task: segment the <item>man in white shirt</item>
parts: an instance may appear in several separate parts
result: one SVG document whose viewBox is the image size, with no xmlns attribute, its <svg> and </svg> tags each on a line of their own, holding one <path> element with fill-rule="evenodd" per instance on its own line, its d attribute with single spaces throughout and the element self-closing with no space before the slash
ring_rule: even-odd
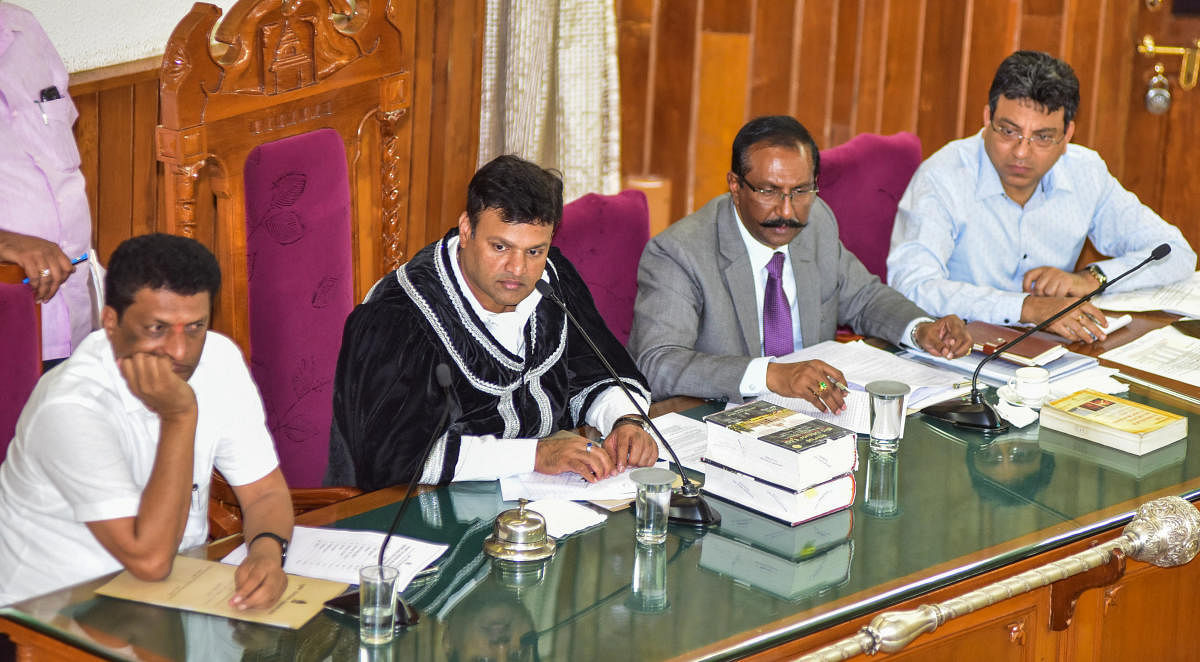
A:
<svg viewBox="0 0 1200 662">
<path fill-rule="evenodd" d="M 579 320 L 643 407 L 649 402 L 645 380 L 600 317 L 581 277 L 550 243 L 562 213 L 562 182 L 556 174 L 513 156 L 502 156 L 481 167 L 469 184 L 467 206 L 454 229 L 381 281 L 347 319 L 334 385 L 334 400 L 327 484 L 352 484 L 369 490 L 419 479 L 423 483 L 492 479 L 532 471 L 549 474 L 572 471 L 593 482 L 632 466 L 648 466 L 657 459 L 657 450 L 632 406 L 560 308 L 533 288 L 539 280 L 547 282 Z M 588 423 L 607 436 L 601 447 L 567 431 Z M 433 378 L 440 363 L 450 368 L 449 403 Z M 428 461 L 420 463 L 429 442 L 434 442 Z M 450 407 L 446 422 L 439 418 L 444 405 Z"/>
<path fill-rule="evenodd" d="M 250 557 L 238 568 L 232 605 L 242 609 L 270 606 L 287 587 L 281 564 L 292 529 L 292 505 L 264 419 L 261 401 L 238 349 L 228 338 L 209 331 L 212 298 L 219 288 L 220 272 L 214 256 L 198 242 L 182 237 L 158 234 L 127 239 L 112 254 L 106 279 L 106 305 L 102 313 L 103 328 L 87 336 L 72 357 L 40 380 L 18 420 L 15 437 L 0 472 L 0 604 L 7 604 L 124 568 L 143 580 L 159 580 L 169 574 L 177 551 L 206 542 L 208 493 L 212 470 L 216 466 L 233 486 L 243 510 Z"/>
</svg>

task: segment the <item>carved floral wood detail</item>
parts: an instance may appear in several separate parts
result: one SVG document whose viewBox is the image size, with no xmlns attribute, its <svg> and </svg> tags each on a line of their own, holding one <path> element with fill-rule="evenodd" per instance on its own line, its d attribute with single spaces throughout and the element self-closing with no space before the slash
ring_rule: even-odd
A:
<svg viewBox="0 0 1200 662">
<path fill-rule="evenodd" d="M 156 156 L 164 165 L 167 211 L 164 231 L 225 243 L 212 246 L 231 284 L 230 296 L 222 297 L 216 319 L 246 350 L 245 294 L 238 284 L 247 278 L 250 268 L 236 218 L 245 205 L 242 181 L 245 158 L 256 145 L 322 128 L 333 128 L 342 135 L 350 165 L 354 228 L 378 228 L 374 237 L 364 235 L 355 249 L 356 281 L 368 282 L 405 260 L 412 125 L 409 114 L 413 40 L 403 38 L 403 30 L 416 30 L 416 2 L 404 0 L 240 0 L 224 13 L 214 5 L 198 1 L 177 25 L 166 45 L 159 72 L 160 123 L 156 131 Z M 211 189 L 218 198 L 215 218 L 210 200 L 197 200 L 199 192 Z"/>
<path fill-rule="evenodd" d="M 348 89 L 365 82 L 379 84 L 378 103 L 368 110 L 374 115 L 383 163 L 371 177 L 380 183 L 379 200 L 368 205 L 379 209 L 384 220 L 384 236 L 380 238 L 384 266 L 393 267 L 405 259 L 403 221 L 407 213 L 407 168 L 394 161 L 407 153 L 409 137 L 404 122 L 409 104 L 409 72 L 397 63 L 412 63 L 400 32 L 406 9 L 397 0 L 269 0 L 241 0 L 223 16 L 218 6 L 197 2 L 173 31 L 160 66 L 161 125 L 157 129 L 158 158 L 166 165 L 168 204 L 167 231 L 196 236 L 196 181 L 205 163 L 219 157 L 208 150 L 207 127 L 222 120 L 244 116 L 249 134 L 292 133 L 318 128 L 340 110 L 362 116 L 357 107 L 339 107 L 339 97 L 316 97 L 317 91 Z M 360 126 L 353 144 L 346 145 L 351 155 L 360 152 L 364 134 Z M 238 176 L 238 167 L 228 170 L 230 176 Z M 313 95 L 313 102 L 304 103 L 305 95 Z M 216 182 L 214 188 L 227 189 Z"/>
</svg>

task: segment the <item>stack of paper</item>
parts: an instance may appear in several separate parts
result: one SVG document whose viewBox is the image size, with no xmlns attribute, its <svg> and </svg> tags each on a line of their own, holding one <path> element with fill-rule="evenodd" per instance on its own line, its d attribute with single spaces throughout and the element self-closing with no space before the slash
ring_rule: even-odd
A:
<svg viewBox="0 0 1200 662">
<path fill-rule="evenodd" d="M 359 581 L 359 569 L 377 563 L 379 550 L 386 534 L 377 531 L 353 530 L 296 526 L 293 530 L 293 535 L 284 569 L 286 573 L 357 585 Z M 443 554 L 449 546 L 394 535 L 388 545 L 385 564 L 399 569 L 398 590 L 403 590 L 419 572 Z M 239 565 L 247 556 L 246 544 L 242 544 L 221 560 L 225 564 Z"/>
<path fill-rule="evenodd" d="M 929 405 L 966 393 L 970 390 L 962 385 L 962 377 L 956 372 L 911 360 L 871 346 L 861 341 L 846 343 L 827 341 L 803 349 L 780 358 L 779 362 L 795 362 L 819 359 L 840 370 L 846 378 L 850 391 L 846 396 L 846 411 L 840 414 L 821 412 L 805 400 L 769 393 L 761 399 L 834 424 L 861 434 L 869 434 L 869 397 L 863 387 L 874 380 L 893 380 L 905 383 L 912 389 L 905 404 L 908 410 L 917 411 Z"/>
<path fill-rule="evenodd" d="M 1132 367 L 1140 370 L 1195 386 L 1200 386 L 1200 340 L 1184 334 L 1172 327 L 1163 327 L 1154 330 L 1131 342 L 1102 354 L 1101 358 Z"/>
<path fill-rule="evenodd" d="M 974 351 L 969 355 L 955 359 L 946 359 L 915 350 L 910 350 L 903 354 L 918 360 L 946 366 L 968 377 L 972 374 L 977 366 L 986 356 L 980 352 Z M 1049 371 L 1051 380 L 1078 372 L 1097 365 L 1099 361 L 1095 358 L 1068 351 L 1061 357 L 1042 366 Z M 984 366 L 980 374 L 981 382 L 995 386 L 1007 384 L 1009 380 L 1014 378 L 1016 370 L 1024 366 L 1000 360 L 992 360 Z"/>
<path fill-rule="evenodd" d="M 619 474 L 593 483 L 586 482 L 580 475 L 571 472 L 549 475 L 532 472 L 499 479 L 504 501 L 514 501 L 521 498 L 532 500 L 547 499 L 572 500 L 604 500 L 631 499 L 636 496 L 636 486 L 629 476 L 634 467 Z"/>
<path fill-rule="evenodd" d="M 1192 317 L 1200 317 L 1200 271 L 1188 279 L 1166 286 L 1113 294 L 1105 294 L 1096 298 L 1093 302 L 1097 307 L 1108 310 L 1133 311 L 1142 311 L 1161 310 L 1171 313 Z"/>
<path fill-rule="evenodd" d="M 694 419 L 675 412 L 669 412 L 653 419 L 655 426 L 663 435 L 679 457 L 684 466 L 691 467 L 698 464 L 707 447 L 707 428 L 703 421 Z M 670 454 L 658 439 L 659 457 L 664 460 L 671 460 Z"/>
</svg>

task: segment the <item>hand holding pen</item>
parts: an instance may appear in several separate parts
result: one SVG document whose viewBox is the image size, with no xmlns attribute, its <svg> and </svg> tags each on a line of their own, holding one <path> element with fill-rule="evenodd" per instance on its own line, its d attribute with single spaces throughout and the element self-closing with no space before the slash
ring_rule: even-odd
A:
<svg viewBox="0 0 1200 662">
<path fill-rule="evenodd" d="M 74 262 L 53 242 L 35 236 L 0 230 L 0 261 L 13 262 L 22 268 L 28 276 L 26 283 L 30 285 L 38 302 L 46 302 L 54 296 L 58 288 L 75 270 L 75 264 L 88 258 L 86 254 Z"/>
<path fill-rule="evenodd" d="M 75 266 L 88 259 L 88 252 L 68 262 L 68 268 L 64 269 L 57 263 L 52 266 L 45 266 L 33 273 L 31 277 L 23 279 L 23 284 L 30 284 L 35 294 L 35 298 L 38 303 L 45 303 L 54 297 L 62 283 L 75 271 Z"/>
</svg>

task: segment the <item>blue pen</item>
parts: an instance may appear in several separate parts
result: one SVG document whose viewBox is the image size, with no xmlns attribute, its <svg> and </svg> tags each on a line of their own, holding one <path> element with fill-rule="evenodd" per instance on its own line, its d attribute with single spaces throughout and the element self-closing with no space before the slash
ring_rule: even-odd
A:
<svg viewBox="0 0 1200 662">
<path fill-rule="evenodd" d="M 88 253 L 85 253 L 75 259 L 71 261 L 71 265 L 77 265 L 84 261 L 88 260 Z M 24 284 L 29 284 L 31 279 L 26 278 L 21 282 Z"/>
</svg>

